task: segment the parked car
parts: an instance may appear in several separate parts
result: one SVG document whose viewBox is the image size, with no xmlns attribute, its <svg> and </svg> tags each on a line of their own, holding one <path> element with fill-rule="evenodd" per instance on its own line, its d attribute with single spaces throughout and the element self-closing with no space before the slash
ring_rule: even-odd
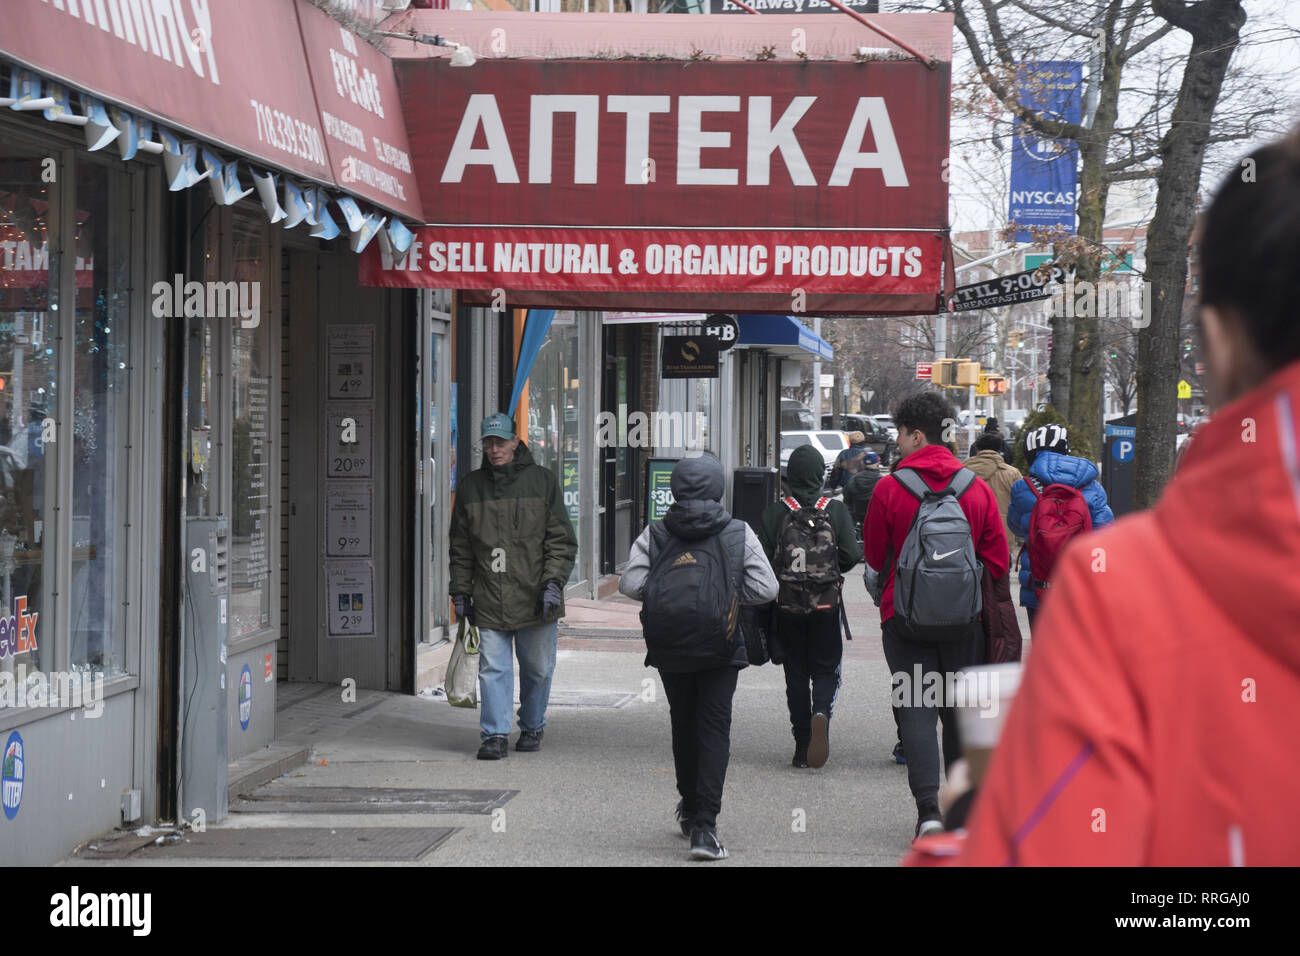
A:
<svg viewBox="0 0 1300 956">
<path fill-rule="evenodd" d="M 813 445 L 821 453 L 825 463 L 824 477 L 828 475 L 839 453 L 849 447 L 848 437 L 845 432 L 833 430 L 795 430 L 781 432 L 780 471 L 783 495 L 789 493 L 786 478 L 788 462 L 793 450 L 803 445 Z"/>
<path fill-rule="evenodd" d="M 886 429 L 891 441 L 897 442 L 898 430 L 890 414 L 878 414 L 869 416 Z"/>
<path fill-rule="evenodd" d="M 837 423 L 841 430 L 846 432 L 861 431 L 866 437 L 866 445 L 880 456 L 882 467 L 889 468 L 897 454 L 897 446 L 884 425 L 868 416 L 856 414 L 842 414 L 836 424 L 833 415 L 827 414 L 822 416 L 822 428 L 833 428 Z"/>
<path fill-rule="evenodd" d="M 812 431 L 817 429 L 817 423 L 810 408 L 795 400 L 782 398 L 780 405 L 780 428 L 781 432 L 806 430 Z"/>
</svg>

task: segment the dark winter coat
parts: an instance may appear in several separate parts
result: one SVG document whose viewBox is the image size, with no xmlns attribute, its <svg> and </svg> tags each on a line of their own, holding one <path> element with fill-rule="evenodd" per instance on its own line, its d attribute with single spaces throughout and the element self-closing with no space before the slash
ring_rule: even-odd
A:
<svg viewBox="0 0 1300 956">
<path fill-rule="evenodd" d="M 480 468 L 470 473 L 459 485 L 450 523 L 449 594 L 469 594 L 473 601 L 477 626 L 494 630 L 513 630 L 540 624 L 540 594 L 547 581 L 557 581 L 563 586 L 572 571 L 578 545 L 555 473 L 536 465 L 526 445 L 520 440 L 512 461 L 502 466 L 492 466 L 485 455 Z M 563 601 L 557 614 L 548 620 L 555 620 L 564 615 Z"/>
<path fill-rule="evenodd" d="M 718 460 L 708 454 L 679 461 L 672 471 L 671 488 L 675 500 L 661 523 L 675 537 L 692 541 L 706 539 L 720 533 L 731 524 L 742 526 L 744 533 L 740 602 L 743 606 L 766 604 L 777 596 L 777 581 L 753 531 L 742 521 L 733 518 L 719 502 L 725 491 L 725 476 Z M 651 526 L 647 526 L 633 544 L 629 560 L 619 582 L 619 592 L 635 600 L 642 600 L 657 551 Z M 743 667 L 749 663 L 744 641 L 738 641 L 736 651 L 730 660 L 703 661 L 695 658 L 685 661 L 662 658 L 649 649 L 645 664 L 669 672 L 692 671 L 727 665 Z"/>
</svg>

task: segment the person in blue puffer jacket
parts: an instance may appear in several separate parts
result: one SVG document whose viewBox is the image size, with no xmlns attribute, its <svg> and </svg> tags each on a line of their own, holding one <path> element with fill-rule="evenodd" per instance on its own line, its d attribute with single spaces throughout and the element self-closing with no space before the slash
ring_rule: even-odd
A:
<svg viewBox="0 0 1300 956">
<path fill-rule="evenodd" d="M 1093 530 L 1113 522 L 1114 516 L 1109 507 L 1106 492 L 1098 481 L 1099 470 L 1092 462 L 1069 454 L 1068 433 L 1064 426 L 1054 424 L 1041 427 L 1028 433 L 1025 438 L 1026 457 L 1030 466 L 1028 476 L 1038 480 L 1040 487 L 1056 483 L 1069 485 L 1078 489 L 1089 506 Z M 1025 477 L 1013 483 L 1006 522 L 1022 543 L 1027 540 L 1031 513 L 1037 500 Z M 1028 550 L 1022 547 L 1018 561 L 1021 606 L 1027 608 L 1031 630 L 1038 607 L 1038 600 L 1030 584 L 1031 572 Z"/>
</svg>

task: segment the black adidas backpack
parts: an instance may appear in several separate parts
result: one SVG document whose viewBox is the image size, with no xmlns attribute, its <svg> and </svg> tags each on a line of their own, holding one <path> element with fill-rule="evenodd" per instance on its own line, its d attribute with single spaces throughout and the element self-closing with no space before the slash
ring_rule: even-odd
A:
<svg viewBox="0 0 1300 956">
<path fill-rule="evenodd" d="M 691 540 L 674 536 L 660 520 L 650 524 L 651 563 L 644 589 L 640 615 L 647 652 L 647 665 L 675 669 L 724 664 L 734 659 L 739 642 L 744 641 L 739 624 L 746 524 L 734 519 L 717 536 Z"/>
</svg>

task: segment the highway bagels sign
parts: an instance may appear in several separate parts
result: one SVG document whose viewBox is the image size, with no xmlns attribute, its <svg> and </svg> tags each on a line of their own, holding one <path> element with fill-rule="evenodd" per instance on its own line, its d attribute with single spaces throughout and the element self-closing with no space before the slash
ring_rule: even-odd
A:
<svg viewBox="0 0 1300 956">
<path fill-rule="evenodd" d="M 787 308 L 795 286 L 815 297 L 901 297 L 932 310 L 940 285 L 946 239 L 949 64 L 900 59 L 864 62 L 481 61 L 470 71 L 439 63 L 398 64 L 403 103 L 427 224 L 404 260 L 385 259 L 378 246 L 364 258 L 364 280 L 376 284 L 536 291 L 529 304 L 571 304 L 574 293 L 728 293 L 779 297 Z"/>
</svg>

